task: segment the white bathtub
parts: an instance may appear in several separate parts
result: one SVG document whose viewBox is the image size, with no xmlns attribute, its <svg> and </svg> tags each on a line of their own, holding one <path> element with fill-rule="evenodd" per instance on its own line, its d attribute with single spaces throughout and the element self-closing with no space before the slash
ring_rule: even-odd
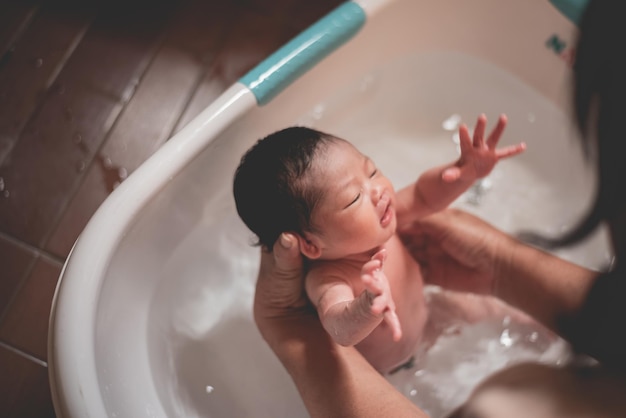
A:
<svg viewBox="0 0 626 418">
<path fill-rule="evenodd" d="M 528 142 L 526 154 L 501 163 L 480 190 L 475 189 L 455 203 L 512 233 L 525 228 L 554 234 L 572 225 L 586 209 L 593 191 L 593 176 L 581 157 L 569 115 L 569 69 L 567 61 L 576 28 L 546 0 L 365 0 L 345 4 L 229 89 L 121 184 L 98 210 L 77 241 L 66 264 L 56 292 L 50 323 L 49 356 L 50 375 L 56 413 L 61 417 L 293 417 L 307 414 L 289 377 L 262 340 L 252 321 L 251 307 L 259 250 L 249 245 L 252 237 L 237 217 L 231 192 L 232 176 L 241 154 L 258 138 L 291 124 L 306 124 L 344 137 L 372 156 L 398 187 L 415 179 L 424 168 L 453 159 L 457 150 L 445 120 L 454 114 L 471 125 L 480 112 L 485 112 L 492 123 L 501 112 L 511 120 L 502 143 Z M 601 233 L 585 244 L 558 253 L 562 256 L 595 269 L 605 263 L 609 256 L 606 236 Z"/>
</svg>

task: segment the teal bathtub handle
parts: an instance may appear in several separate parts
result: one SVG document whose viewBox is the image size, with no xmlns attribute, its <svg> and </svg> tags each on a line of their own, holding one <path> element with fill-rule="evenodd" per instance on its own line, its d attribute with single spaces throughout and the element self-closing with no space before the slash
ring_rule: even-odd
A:
<svg viewBox="0 0 626 418">
<path fill-rule="evenodd" d="M 589 0 L 550 0 L 551 3 L 564 15 L 575 24 L 578 24 L 585 10 Z M 616 0 L 619 1 L 624 1 L 622 0 Z"/>
<path fill-rule="evenodd" d="M 239 81 L 247 86 L 254 94 L 259 105 L 263 105 L 269 102 L 285 88 L 329 54 L 356 34 L 366 21 L 366 15 L 363 9 L 356 3 L 349 1 L 341 5 L 294 38 L 242 77 Z"/>
</svg>

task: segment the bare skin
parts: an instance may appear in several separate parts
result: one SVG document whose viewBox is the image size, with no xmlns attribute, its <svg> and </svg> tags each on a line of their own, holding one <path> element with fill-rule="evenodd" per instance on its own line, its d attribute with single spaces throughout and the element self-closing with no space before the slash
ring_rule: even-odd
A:
<svg viewBox="0 0 626 418">
<path fill-rule="evenodd" d="M 414 404 L 389 384 L 354 347 L 343 347 L 332 340 L 321 324 L 304 291 L 303 262 L 298 239 L 290 234 L 283 234 L 272 251 L 262 251 L 254 303 L 254 318 L 262 336 L 290 374 L 310 414 L 313 418 L 334 416 L 363 418 L 387 416 L 400 417 L 427 417 Z M 400 232 L 408 247 L 425 268 L 425 279 L 432 283 L 481 294 L 498 293 L 506 302 L 519 307 L 527 307 L 526 312 L 551 327 L 556 329 L 557 318 L 567 312 L 579 308 L 597 273 L 583 268 L 520 243 L 476 217 L 458 210 L 448 209 L 424 219 Z M 545 295 L 532 289 L 550 289 Z M 527 295 L 524 288 L 527 284 L 531 290 Z"/>
<path fill-rule="evenodd" d="M 503 115 L 489 136 L 485 140 L 486 117 L 480 116 L 472 139 L 465 125 L 460 128 L 461 157 L 455 162 L 428 170 L 413 184 L 396 193 L 391 183 L 375 166 L 371 160 L 361 154 L 349 143 L 341 142 L 331 145 L 313 165 L 315 181 L 325 185 L 324 196 L 313 212 L 312 219 L 317 231 L 305 233 L 299 240 L 301 250 L 312 262 L 306 280 L 306 292 L 316 307 L 323 326 L 337 343 L 346 346 L 355 346 L 378 371 L 385 373 L 407 361 L 416 350 L 428 315 L 422 291 L 423 281 L 419 266 L 402 244 L 396 232 L 396 226 L 409 224 L 444 208 L 470 187 L 475 180 L 489 174 L 499 160 L 523 152 L 525 145 L 520 144 L 497 150 L 496 146 L 506 125 L 506 119 Z"/>
</svg>

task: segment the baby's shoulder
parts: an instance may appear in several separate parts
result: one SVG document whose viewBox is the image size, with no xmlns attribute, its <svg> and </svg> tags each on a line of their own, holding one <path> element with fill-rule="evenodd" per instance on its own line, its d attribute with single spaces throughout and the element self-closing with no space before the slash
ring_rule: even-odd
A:
<svg viewBox="0 0 626 418">
<path fill-rule="evenodd" d="M 313 281 L 318 283 L 338 281 L 342 281 L 351 284 L 353 280 L 358 279 L 360 270 L 354 268 L 354 266 L 341 260 L 325 260 L 323 261 L 317 261 L 310 264 L 307 272 L 306 279 L 308 281 Z"/>
</svg>

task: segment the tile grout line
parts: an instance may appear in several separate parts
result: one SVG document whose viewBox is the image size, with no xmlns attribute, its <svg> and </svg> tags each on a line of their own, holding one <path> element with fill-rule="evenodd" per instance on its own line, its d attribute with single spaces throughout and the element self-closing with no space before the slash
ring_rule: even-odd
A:
<svg viewBox="0 0 626 418">
<path fill-rule="evenodd" d="M 137 83 L 130 97 L 126 100 L 117 98 L 118 104 L 121 102 L 122 107 L 115 118 L 106 134 L 101 142 L 95 150 L 93 155 L 86 167 L 83 174 L 77 183 L 68 195 L 66 201 L 55 216 L 55 220 L 51 224 L 50 228 L 40 241 L 40 247 L 45 248 L 56 230 L 63 220 L 63 217 L 71 203 L 78 194 L 83 184 L 87 177 L 87 174 L 100 153 L 107 143 L 115 129 L 118 123 L 122 118 L 138 87 L 141 83 L 156 59 L 158 52 L 164 44 L 163 34 L 155 42 L 152 54 L 140 75 Z"/>
<path fill-rule="evenodd" d="M 93 23 L 94 17 L 92 16 L 90 20 L 86 22 L 84 26 L 69 46 L 61 59 L 54 70 L 51 74 L 45 85 L 45 89 L 47 92 L 56 80 L 58 76 L 84 37 L 86 33 Z"/>
<path fill-rule="evenodd" d="M 34 5 L 27 15 L 24 20 L 19 26 L 15 32 L 2 48 L 0 51 L 0 57 L 3 57 L 6 53 L 10 51 L 12 46 L 18 41 L 26 30 L 30 25 L 34 17 L 38 12 L 41 5 L 37 4 L 39 5 Z"/>
<path fill-rule="evenodd" d="M 93 16 L 86 24 L 84 28 L 80 31 L 73 42 L 69 46 L 63 58 L 51 74 L 49 78 L 44 85 L 43 92 L 44 98 L 38 101 L 32 109 L 23 123 L 15 134 L 14 139 L 8 148 L 3 151 L 3 156 L 0 156 L 0 166 L 9 159 L 13 150 L 17 145 L 30 121 L 36 117 L 45 102 L 45 98 L 50 94 L 50 89 L 54 81 L 84 36 L 87 30 L 93 21 Z M 38 11 L 39 7 L 37 7 L 34 12 Z"/>
<path fill-rule="evenodd" d="M 0 340 L 0 348 L 4 348 L 28 360 L 47 368 L 48 366 L 47 362 L 46 362 L 35 357 L 31 355 Z"/>
<path fill-rule="evenodd" d="M 60 266 L 63 266 L 65 262 L 65 259 L 36 246 L 28 243 L 8 234 L 4 231 L 0 231 L 0 237 L 15 245 L 23 250 L 30 252 L 35 254 L 35 259 L 38 259 L 40 256 Z"/>
<path fill-rule="evenodd" d="M 215 70 L 219 64 L 219 55 L 227 41 L 232 29 L 232 24 L 235 19 L 236 15 L 233 10 L 229 10 L 229 14 L 228 18 L 231 25 L 224 27 L 221 32 L 214 46 L 214 53 L 210 61 L 204 65 L 202 70 L 193 86 L 177 119 L 173 125 L 165 142 L 169 141 L 173 136 L 186 125 L 179 126 L 197 93 L 200 86 L 207 75 L 215 71 Z M 193 118 L 189 120 L 190 122 Z"/>
</svg>

